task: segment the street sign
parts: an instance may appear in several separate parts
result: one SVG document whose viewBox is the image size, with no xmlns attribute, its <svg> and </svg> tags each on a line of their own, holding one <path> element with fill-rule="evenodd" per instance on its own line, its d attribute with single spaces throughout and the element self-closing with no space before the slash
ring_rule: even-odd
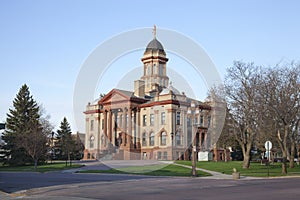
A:
<svg viewBox="0 0 300 200">
<path fill-rule="evenodd" d="M 272 148 L 272 143 L 270 141 L 266 141 L 265 144 L 266 151 L 270 151 Z"/>
</svg>

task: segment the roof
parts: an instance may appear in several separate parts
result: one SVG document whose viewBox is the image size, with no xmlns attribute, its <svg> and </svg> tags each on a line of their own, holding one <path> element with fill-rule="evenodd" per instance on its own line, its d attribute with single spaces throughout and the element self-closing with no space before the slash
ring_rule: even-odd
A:
<svg viewBox="0 0 300 200">
<path fill-rule="evenodd" d="M 161 43 L 155 38 L 153 40 L 149 42 L 146 48 L 146 51 L 151 49 L 152 50 L 160 50 L 164 51 L 164 49 Z"/>
<path fill-rule="evenodd" d="M 169 94 L 171 92 L 176 95 L 181 95 L 180 91 L 177 89 L 171 84 L 170 83 L 169 87 L 163 89 L 161 93 L 159 94 L 162 95 Z"/>
<path fill-rule="evenodd" d="M 130 97 L 134 96 L 134 92 L 125 90 L 118 89 L 114 89 L 117 91 L 128 97 Z"/>
</svg>

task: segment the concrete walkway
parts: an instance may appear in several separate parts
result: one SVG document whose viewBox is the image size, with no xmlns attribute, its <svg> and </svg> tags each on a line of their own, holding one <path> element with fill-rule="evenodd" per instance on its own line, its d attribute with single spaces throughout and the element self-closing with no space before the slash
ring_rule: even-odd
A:
<svg viewBox="0 0 300 200">
<path fill-rule="evenodd" d="M 201 178 L 214 179 L 233 179 L 232 175 L 229 175 L 217 172 L 204 169 L 196 167 L 196 170 L 198 170 L 211 174 L 212 176 L 201 177 Z M 175 165 L 188 168 L 192 169 L 192 166 L 183 165 L 181 164 L 173 163 L 173 165 Z"/>
</svg>

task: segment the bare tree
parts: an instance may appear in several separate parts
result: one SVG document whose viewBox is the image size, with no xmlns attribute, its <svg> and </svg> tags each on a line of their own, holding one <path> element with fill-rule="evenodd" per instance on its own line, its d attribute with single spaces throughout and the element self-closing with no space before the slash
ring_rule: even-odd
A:
<svg viewBox="0 0 300 200">
<path fill-rule="evenodd" d="M 233 134 L 240 145 L 242 150 L 244 159 L 243 162 L 243 168 L 249 168 L 250 164 L 250 159 L 251 149 L 253 145 L 255 139 L 258 133 L 258 127 L 259 113 L 257 109 L 258 87 L 260 83 L 261 79 L 259 72 L 260 68 L 253 65 L 253 63 L 234 62 L 234 66 L 228 69 L 226 78 L 225 83 L 226 98 L 231 118 L 232 118 L 232 126 Z"/>
<path fill-rule="evenodd" d="M 233 134 L 234 132 L 232 124 L 232 120 L 229 112 L 228 109 L 227 109 L 225 121 L 223 128 L 223 129 L 217 143 L 217 147 L 219 148 L 223 148 L 225 157 L 225 161 L 227 161 L 230 159 L 228 158 L 227 157 L 227 148 L 232 147 L 232 148 L 236 148 L 238 146 L 234 134 Z"/>
<path fill-rule="evenodd" d="M 286 66 L 278 66 L 272 69 L 271 68 L 266 71 L 264 76 L 264 80 L 260 92 L 262 97 L 263 102 L 261 104 L 265 105 L 267 111 L 265 114 L 265 123 L 263 127 L 273 127 L 269 130 L 273 136 L 275 136 L 281 150 L 283 159 L 282 166 L 282 174 L 287 174 L 287 160 L 289 157 L 290 163 L 290 167 L 294 167 L 294 158 L 298 134 L 298 130 L 300 118 L 300 66 L 293 63 Z"/>
<path fill-rule="evenodd" d="M 30 133 L 26 134 L 23 135 L 20 139 L 17 145 L 25 149 L 29 156 L 31 156 L 34 162 L 34 167 L 35 171 L 37 169 L 37 165 L 40 158 L 46 155 L 47 147 L 46 145 L 47 141 L 47 135 L 40 123 L 35 123 L 31 128 L 31 129 Z"/>
<path fill-rule="evenodd" d="M 22 135 L 19 139 L 17 143 L 19 147 L 24 148 L 28 155 L 33 159 L 34 163 L 34 168 L 36 171 L 38 162 L 41 158 L 45 158 L 45 157 L 47 153 L 47 147 L 48 137 L 51 133 L 53 129 L 53 126 L 49 121 L 50 116 L 48 115 L 44 117 L 42 116 L 45 112 L 45 111 L 42 107 L 38 107 L 42 109 L 39 110 L 39 117 L 40 115 L 39 121 L 34 120 L 30 120 L 28 123 L 30 131 L 26 134 Z"/>
<path fill-rule="evenodd" d="M 227 156 L 227 148 L 230 147 L 236 146 L 235 138 L 232 134 L 230 123 L 230 118 L 229 113 L 227 108 L 225 91 L 224 89 L 224 85 L 220 85 L 216 86 L 216 85 L 209 89 L 207 100 L 209 102 L 211 102 L 213 108 L 212 117 L 214 118 L 215 124 L 216 126 L 212 126 L 210 129 L 211 133 L 215 133 L 215 138 L 212 138 L 213 146 L 215 146 L 218 148 L 223 148 L 225 157 L 225 161 L 228 161 L 229 159 Z"/>
</svg>

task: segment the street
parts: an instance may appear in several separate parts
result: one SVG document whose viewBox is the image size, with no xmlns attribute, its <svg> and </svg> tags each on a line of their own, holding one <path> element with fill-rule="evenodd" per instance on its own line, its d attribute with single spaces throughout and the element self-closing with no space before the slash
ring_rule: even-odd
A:
<svg viewBox="0 0 300 200">
<path fill-rule="evenodd" d="M 300 195 L 299 184 L 300 186 L 300 178 L 251 179 L 231 180 L 210 179 L 204 178 L 176 177 L 155 177 L 135 175 L 85 174 L 79 174 L 55 172 L 41 174 L 39 173 L 24 173 L 0 172 L 0 190 L 5 192 L 12 193 L 7 199 L 21 198 L 28 199 L 124 199 L 141 199 L 145 200 L 150 199 L 202 199 L 209 200 L 218 199 L 259 199 L 299 199 Z"/>
</svg>

